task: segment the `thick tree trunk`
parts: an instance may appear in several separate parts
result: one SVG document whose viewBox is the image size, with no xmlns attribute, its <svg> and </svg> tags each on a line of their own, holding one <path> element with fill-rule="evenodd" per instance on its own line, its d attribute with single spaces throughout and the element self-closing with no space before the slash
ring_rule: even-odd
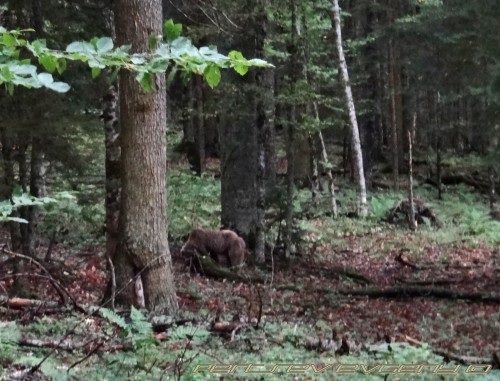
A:
<svg viewBox="0 0 500 381">
<path fill-rule="evenodd" d="M 12 141 L 12 130 L 8 127 L 4 126 L 0 131 L 1 137 L 1 148 L 3 163 L 4 179 L 4 183 L 2 187 L 2 199 L 10 199 L 15 186 L 14 157 L 14 153 Z M 16 258 L 13 268 L 14 276 L 14 280 L 11 293 L 15 295 L 23 296 L 25 292 L 25 288 L 22 278 L 15 275 L 23 272 L 23 266 L 22 262 Z M 17 222 L 9 222 L 8 224 L 10 232 L 11 244 L 11 251 L 18 252 L 22 247 L 22 243 L 19 225 Z M 19 213 L 15 211 L 10 215 L 14 217 L 19 217 Z"/>
<path fill-rule="evenodd" d="M 228 73 L 231 84 L 227 82 L 223 85 L 229 95 L 225 107 L 225 112 L 220 114 L 221 119 L 219 132 L 220 138 L 221 164 L 221 223 L 223 227 L 234 230 L 244 238 L 251 251 L 262 244 L 262 216 L 259 208 L 262 203 L 261 187 L 259 181 L 262 169 L 262 151 L 260 145 L 261 134 L 266 127 L 262 123 L 266 122 L 261 109 L 259 117 L 259 99 L 262 95 L 257 92 L 256 77 L 254 73 L 250 73 L 243 77 L 235 73 Z M 261 38 L 255 29 L 259 27 L 262 20 L 256 21 L 254 15 L 255 2 L 247 1 L 240 10 L 242 31 L 235 36 L 234 44 L 240 48 L 245 56 L 254 56 L 260 45 Z"/>
<path fill-rule="evenodd" d="M 351 88 L 349 78 L 347 65 L 342 45 L 341 25 L 340 16 L 340 9 L 338 4 L 338 0 L 332 0 L 333 4 L 332 8 L 335 28 L 336 32 L 336 43 L 338 52 L 340 69 L 345 93 L 346 103 L 349 115 L 350 124 L 351 124 L 352 143 L 355 159 L 355 169 L 358 188 L 358 214 L 362 217 L 366 217 L 368 213 L 367 204 L 366 185 L 364 175 L 363 159 L 358 126 L 354 102 Z"/>
<path fill-rule="evenodd" d="M 165 75 L 156 75 L 153 79 L 153 90 L 149 93 L 144 92 L 135 79 L 135 74 L 123 71 L 120 75 L 120 102 L 121 156 L 122 160 L 121 175 L 122 189 L 119 225 L 119 245 L 114 260 L 117 290 L 125 289 L 124 293 L 118 296 L 117 301 L 129 305 L 134 304 L 135 292 L 131 278 L 140 274 L 144 290 L 145 304 L 148 309 L 161 309 L 172 313 L 178 309 L 170 253 L 167 239 L 166 160 L 166 88 Z M 147 51 L 149 35 L 162 33 L 162 0 L 115 0 L 115 25 L 118 45 L 132 44 L 132 51 Z"/>
<path fill-rule="evenodd" d="M 255 256 L 256 262 L 263 263 L 265 259 L 266 228 L 264 218 L 265 214 L 267 194 L 274 181 L 274 170 L 268 167 L 274 164 L 273 138 L 274 116 L 274 106 L 272 102 L 272 97 L 274 85 L 273 71 L 269 69 L 259 69 L 256 73 L 256 83 L 260 84 L 261 91 L 254 93 L 256 106 L 257 147 L 256 196 L 256 225 Z M 267 17 L 265 7 L 265 1 L 259 1 L 257 15 L 260 24 L 255 26 L 256 30 L 255 47 L 256 55 L 260 57 L 264 57 L 264 44 L 267 32 Z"/>
</svg>

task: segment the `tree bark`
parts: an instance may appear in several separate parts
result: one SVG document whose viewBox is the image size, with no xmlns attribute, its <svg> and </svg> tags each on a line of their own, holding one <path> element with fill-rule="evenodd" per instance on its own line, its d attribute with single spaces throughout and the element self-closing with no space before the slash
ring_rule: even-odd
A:
<svg viewBox="0 0 500 381">
<path fill-rule="evenodd" d="M 332 0 L 333 5 L 332 7 L 334 23 L 336 34 L 336 43 L 338 52 L 340 69 L 345 93 L 346 105 L 348 110 L 351 127 L 352 141 L 352 146 L 355 158 L 355 169 L 358 188 L 358 213 L 360 217 L 366 217 L 368 213 L 367 202 L 366 187 L 364 175 L 363 158 L 362 153 L 358 126 L 354 102 L 351 88 L 349 78 L 347 65 L 342 45 L 341 25 L 340 16 L 340 10 L 338 0 Z"/>
<path fill-rule="evenodd" d="M 265 214 L 267 194 L 271 187 L 270 183 L 274 183 L 274 171 L 268 167 L 274 164 L 273 160 L 274 152 L 272 149 L 273 145 L 274 107 L 272 99 L 274 84 L 273 71 L 269 69 L 260 69 L 256 71 L 256 81 L 263 90 L 254 94 L 256 106 L 257 148 L 257 158 L 256 185 L 257 189 L 256 200 L 256 223 L 255 258 L 257 263 L 263 263 L 265 259 L 266 230 L 264 218 Z M 255 39 L 256 49 L 256 55 L 260 57 L 264 57 L 264 45 L 268 26 L 265 6 L 266 2 L 262 0 L 258 2 L 258 8 L 256 12 L 256 16 L 260 23 L 255 25 L 256 33 Z"/>
<path fill-rule="evenodd" d="M 411 131 L 408 131 L 408 185 L 409 219 L 409 225 L 411 230 L 416 230 L 417 226 L 417 223 L 415 219 L 415 209 L 413 199 L 414 201 L 413 182 L 413 174 L 412 151 L 412 136 Z M 413 123 L 416 124 L 416 111 L 413 118 Z"/>
<path fill-rule="evenodd" d="M 389 75 L 390 97 L 391 126 L 392 148 L 392 160 L 393 182 L 393 186 L 396 191 L 399 190 L 399 138 L 397 114 L 396 105 L 396 85 L 394 80 L 395 76 L 394 71 L 396 70 L 395 68 L 393 52 L 393 43 L 391 39 L 389 42 L 388 54 L 389 56 Z"/>
<path fill-rule="evenodd" d="M 195 138 L 195 146 L 196 144 L 198 162 L 196 166 L 196 171 L 199 176 L 205 171 L 205 144 L 204 107 L 203 91 L 202 87 L 203 85 L 201 76 L 194 76 L 194 88 L 196 107 L 196 113 L 195 111 L 196 118 L 195 127 L 196 131 Z"/>
<path fill-rule="evenodd" d="M 135 74 L 123 71 L 120 75 L 120 113 L 122 166 L 121 171 L 122 192 L 119 225 L 119 244 L 114 260 L 117 290 L 125 289 L 124 293 L 118 295 L 117 302 L 129 305 L 134 304 L 135 292 L 131 279 L 135 276 L 141 275 L 144 292 L 145 302 L 147 309 L 161 309 L 173 314 L 178 307 L 174 283 L 171 259 L 167 237 L 166 162 L 166 83 L 164 74 L 153 76 L 153 90 L 149 93 L 145 93 L 135 79 Z M 115 22 L 118 45 L 132 44 L 132 52 L 147 51 L 149 35 L 162 33 L 162 0 L 115 0 Z"/>
</svg>

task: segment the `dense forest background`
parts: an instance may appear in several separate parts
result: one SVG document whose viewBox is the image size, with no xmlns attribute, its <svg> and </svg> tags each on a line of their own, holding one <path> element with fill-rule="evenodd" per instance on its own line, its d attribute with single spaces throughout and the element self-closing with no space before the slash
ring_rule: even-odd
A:
<svg viewBox="0 0 500 381">
<path fill-rule="evenodd" d="M 500 43 L 500 3 L 493 0 L 367 0 L 211 1 L 147 0 L 156 19 L 172 20 L 169 31 L 177 28 L 197 46 L 215 46 L 224 56 L 236 49 L 246 58 L 262 58 L 274 66 L 211 72 L 200 77 L 171 64 L 165 71 L 165 120 L 157 117 L 166 131 L 140 124 L 126 105 L 129 99 L 145 108 L 156 99 L 144 86 L 135 88 L 110 67 L 92 71 L 83 63 L 72 62 L 53 74 L 72 87 L 67 93 L 18 87 L 0 93 L 1 184 L 2 244 L 0 271 L 0 376 L 8 379 L 203 379 L 210 373 L 235 373 L 199 364 L 264 364 L 293 363 L 412 364 L 483 365 L 485 381 L 499 376 L 499 328 L 500 164 Z M 24 33 L 28 39 L 43 38 L 53 50 L 63 50 L 71 43 L 109 35 L 120 44 L 140 44 L 125 26 L 134 22 L 136 1 L 13 0 L 0 2 L 0 24 L 8 30 L 34 28 Z M 243 268 L 233 271 L 207 262 L 193 274 L 179 250 L 194 228 L 233 230 L 243 237 L 250 253 Z M 143 272 L 146 266 L 125 258 L 124 228 L 130 212 L 143 216 L 143 224 L 129 225 L 157 237 L 149 242 L 168 257 L 168 275 L 151 280 Z M 167 314 L 157 319 L 134 308 L 115 311 L 114 304 L 145 307 L 135 299 L 141 276 L 148 310 L 160 306 Z M 158 173 L 134 165 L 130 151 L 167 170 L 167 183 L 155 182 Z M 162 203 L 149 189 L 160 184 L 167 194 L 168 206 Z M 150 154 L 166 135 L 166 157 Z M 331 369 L 319 372 L 309 367 L 318 379 L 333 379 Z M 141 131 L 144 140 L 136 146 L 133 131 Z M 117 286 L 124 285 L 124 298 L 116 294 L 115 273 Z M 112 295 L 113 303 L 91 310 Z M 132 275 L 128 261 L 141 271 Z M 411 379 L 429 379 L 424 372 Z"/>
</svg>

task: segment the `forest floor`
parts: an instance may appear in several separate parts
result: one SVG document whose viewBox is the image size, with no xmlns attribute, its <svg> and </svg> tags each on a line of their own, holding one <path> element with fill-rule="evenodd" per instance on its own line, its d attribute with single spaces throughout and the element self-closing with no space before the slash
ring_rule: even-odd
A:
<svg viewBox="0 0 500 381">
<path fill-rule="evenodd" d="M 468 247 L 462 242 L 436 246 L 431 246 L 417 236 L 410 233 L 397 236 L 398 241 L 404 239 L 404 246 L 419 248 L 417 255 L 409 249 L 402 251 L 392 232 L 381 231 L 365 236 L 345 237 L 342 248 L 325 245 L 317 247 L 315 255 L 297 258 L 287 263 L 277 262 L 267 268 L 268 282 L 263 284 L 217 280 L 189 272 L 179 254 L 177 245 L 172 248 L 180 310 L 193 312 L 196 316 L 203 313 L 211 318 L 246 321 L 255 324 L 258 319 L 261 326 L 269 322 L 283 322 L 313 327 L 320 321 L 339 337 L 347 335 L 352 342 L 368 345 L 386 340 L 397 341 L 413 340 L 427 343 L 434 349 L 463 357 L 472 356 L 490 358 L 492 354 L 500 352 L 500 302 L 486 303 L 479 300 L 459 300 L 453 293 L 439 297 L 406 294 L 404 290 L 417 287 L 458 292 L 475 297 L 477 293 L 486 296 L 498 291 L 500 280 L 500 255 L 499 250 L 480 243 Z M 64 263 L 54 275 L 78 302 L 84 304 L 98 304 L 107 279 L 101 247 L 89 247 L 69 257 L 61 246 L 55 256 L 56 263 Z M 51 284 L 28 276 L 26 280 L 32 298 L 47 301 L 59 299 Z M 4 308 L 0 313 L 0 320 L 35 321 L 50 314 L 41 310 L 8 311 Z M 398 286 L 398 294 L 385 297 L 356 296 L 341 294 L 336 291 L 373 289 L 386 290 L 392 286 Z M 40 270 L 32 264 L 25 272 L 35 275 Z M 248 277 L 256 272 L 249 264 L 243 271 Z"/>
<path fill-rule="evenodd" d="M 313 359 L 365 352 L 400 343 L 423 348 L 445 362 L 493 364 L 496 368 L 500 349 L 500 251 L 499 246 L 470 234 L 486 231 L 492 226 L 490 220 L 472 215 L 467 221 L 456 221 L 465 212 L 448 210 L 457 203 L 452 198 L 435 211 L 447 215 L 443 229 L 422 226 L 415 232 L 377 220 L 365 221 L 343 218 L 334 222 L 325 216 L 309 219 L 302 238 L 305 242 L 301 254 L 287 261 L 275 259 L 261 268 L 247 263 L 240 273 L 246 281 L 236 282 L 215 279 L 190 272 L 179 252 L 181 241 L 171 245 L 180 311 L 177 330 L 154 333 L 163 351 L 175 351 L 186 357 L 186 350 L 193 351 L 192 360 L 198 356 L 224 363 L 230 359 L 234 362 L 302 362 Z M 78 313 L 72 308 L 48 308 L 44 305 L 28 308 L 8 308 L 3 298 L 0 302 L 0 380 L 4 369 L 23 369 L 15 359 L 21 353 L 24 362 L 37 363 L 49 350 L 62 363 L 78 364 L 83 359 L 96 375 L 100 368 L 119 365 L 117 375 L 127 363 L 129 379 L 158 379 L 151 376 L 175 367 L 175 358 L 158 364 L 154 353 L 149 365 L 136 365 L 148 357 L 130 364 L 125 358 L 105 358 L 94 354 L 103 351 L 115 357 L 121 348 L 115 341 L 121 329 L 108 330 L 109 325 L 95 316 Z M 107 281 L 106 262 L 102 255 L 104 248 L 100 245 L 77 248 L 60 244 L 55 247 L 50 266 L 46 264 L 51 274 L 81 306 L 98 305 Z M 28 299 L 57 303 L 59 296 L 38 266 L 28 263 L 23 270 Z M 13 352 L 8 356 L 1 337 L 6 332 L 7 322 L 17 322 L 21 332 Z M 0 297 L 6 296 L 13 280 L 8 271 L 12 265 L 3 258 L 0 267 Z M 427 354 L 412 352 L 410 357 L 392 357 L 392 363 L 437 362 Z M 70 354 L 49 340 L 70 340 L 81 346 L 82 351 Z M 90 323 L 99 332 L 90 340 L 87 328 L 73 329 Z M 25 338 L 40 339 L 38 352 Z M 96 342 L 104 346 L 95 352 L 86 346 Z M 216 343 L 207 341 L 202 332 L 218 339 Z M 0 240 L 8 242 L 8 231 L 2 231 Z M 86 372 L 85 379 L 103 379 Z M 265 358 L 264 349 L 274 356 Z M 192 337 L 201 334 L 198 342 Z M 494 234 L 500 235 L 495 224 Z M 364 362 L 376 359 L 369 356 Z"/>
</svg>

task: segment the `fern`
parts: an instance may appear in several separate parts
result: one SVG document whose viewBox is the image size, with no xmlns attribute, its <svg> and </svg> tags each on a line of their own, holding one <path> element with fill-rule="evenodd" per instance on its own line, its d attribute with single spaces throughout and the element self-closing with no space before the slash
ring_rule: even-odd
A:
<svg viewBox="0 0 500 381">
<path fill-rule="evenodd" d="M 102 307 L 99 311 L 102 317 L 110 321 L 110 322 L 115 324 L 121 328 L 128 331 L 130 330 L 130 327 L 127 323 L 124 318 L 119 315 L 115 312 L 106 308 Z"/>
</svg>

